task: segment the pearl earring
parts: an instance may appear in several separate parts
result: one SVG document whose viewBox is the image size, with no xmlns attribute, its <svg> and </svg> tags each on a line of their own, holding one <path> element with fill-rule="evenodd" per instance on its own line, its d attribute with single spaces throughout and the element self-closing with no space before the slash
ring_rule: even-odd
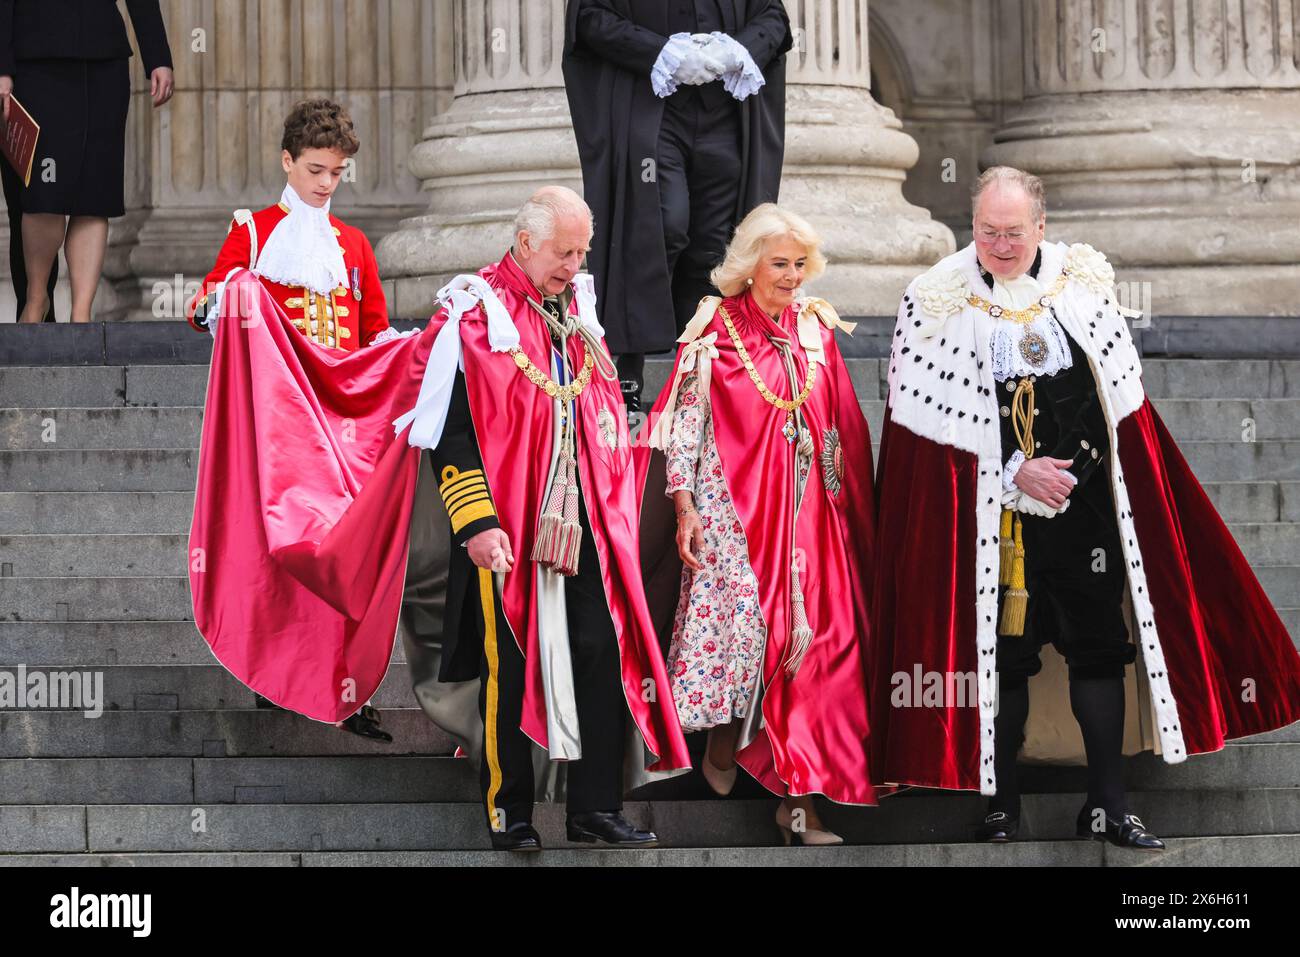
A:
<svg viewBox="0 0 1300 957">
<path fill-rule="evenodd" d="M 751 286 L 753 285 L 753 281 L 752 277 L 746 279 L 747 285 Z"/>
</svg>

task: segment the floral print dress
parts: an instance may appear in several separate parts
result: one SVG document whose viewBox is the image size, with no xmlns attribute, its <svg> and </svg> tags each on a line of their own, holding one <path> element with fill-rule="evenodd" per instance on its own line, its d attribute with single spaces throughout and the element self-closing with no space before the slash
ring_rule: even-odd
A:
<svg viewBox="0 0 1300 957">
<path fill-rule="evenodd" d="M 703 548 L 698 556 L 703 566 L 699 571 L 683 568 L 681 593 L 666 665 L 680 722 L 685 731 L 703 730 L 747 716 L 762 666 L 767 631 L 759 603 L 758 584 L 749 559 L 745 534 L 727 489 L 706 396 L 701 395 L 696 371 L 682 376 L 667 452 L 667 495 L 683 490 L 692 491 L 703 530 Z"/>
</svg>

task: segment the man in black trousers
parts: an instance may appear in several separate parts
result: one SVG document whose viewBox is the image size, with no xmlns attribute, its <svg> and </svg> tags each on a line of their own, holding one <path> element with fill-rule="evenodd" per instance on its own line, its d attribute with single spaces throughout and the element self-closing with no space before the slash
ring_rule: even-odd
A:
<svg viewBox="0 0 1300 957">
<path fill-rule="evenodd" d="M 781 0 L 569 0 L 564 65 L 567 92 L 583 169 L 584 197 L 593 210 L 596 230 L 589 258 L 609 348 L 617 355 L 621 385 L 630 412 L 639 411 L 645 354 L 669 351 L 702 297 L 714 293 L 708 274 L 720 261 L 735 225 L 756 205 L 777 200 L 784 147 L 784 53 L 793 46 L 789 22 Z"/>
</svg>

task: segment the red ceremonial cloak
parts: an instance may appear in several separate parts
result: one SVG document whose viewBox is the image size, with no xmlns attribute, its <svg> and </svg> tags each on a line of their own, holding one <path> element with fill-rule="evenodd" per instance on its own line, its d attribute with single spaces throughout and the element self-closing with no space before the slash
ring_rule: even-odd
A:
<svg viewBox="0 0 1300 957">
<path fill-rule="evenodd" d="M 816 449 L 803 500 L 794 523 L 794 448 L 782 433 L 787 414 L 764 399 L 753 384 L 718 314 L 698 332 L 699 339 L 715 335 L 709 395 L 713 425 L 727 485 L 746 538 L 767 633 L 759 697 L 764 723 L 754 740 L 737 753 L 737 762 L 773 793 L 796 795 L 819 793 L 839 803 L 866 805 L 877 803 L 868 772 L 868 721 L 864 655 L 870 627 L 867 591 L 871 575 L 873 490 L 871 445 L 867 425 L 835 341 L 836 319 L 799 322 L 803 300 L 786 309 L 777 325 L 747 294 L 722 300 L 762 382 L 779 398 L 794 399 L 782 358 L 768 340 L 769 334 L 790 341 L 797 381 L 805 382 L 809 365 L 808 336 L 822 351 L 816 383 L 801 409 Z M 681 579 L 671 510 L 665 509 L 663 456 L 639 442 L 637 456 L 648 574 L 665 585 L 663 600 L 675 606 Z M 807 617 L 815 636 L 794 678 L 784 668 L 791 643 L 791 554 L 797 547 Z M 654 425 L 664 414 L 690 343 L 684 335 L 672 376 L 656 401 L 649 422 Z"/>
<path fill-rule="evenodd" d="M 402 597 L 410 515 L 420 451 L 394 435 L 392 422 L 415 403 L 433 335 L 428 331 L 350 353 L 319 348 L 297 331 L 258 277 L 244 269 L 232 276 L 221 304 L 207 387 L 189 551 L 189 576 L 196 626 L 223 665 L 241 681 L 276 704 L 322 721 L 340 721 L 359 709 L 377 689 L 388 667 Z"/>
<path fill-rule="evenodd" d="M 356 711 L 376 691 L 386 671 L 396 633 L 406 568 L 411 512 L 420 454 L 408 441 L 411 425 L 394 435 L 393 422 L 416 406 L 434 342 L 447 317 L 442 309 L 423 331 L 347 354 L 322 350 L 300 335 L 258 279 L 245 270 L 232 275 L 223 298 L 209 378 L 190 543 L 190 579 L 196 624 L 223 665 L 240 680 L 278 705 L 322 721 L 338 721 Z M 499 521 L 510 537 L 518 563 L 506 576 L 502 599 L 513 633 L 529 664 L 521 728 L 545 748 L 546 713 L 538 655 L 531 555 L 551 446 L 552 401 L 520 373 L 509 354 L 489 352 L 484 312 L 478 308 L 459 321 L 470 406 Z M 640 584 L 626 420 L 618 387 L 596 376 L 578 401 L 580 478 L 619 642 L 627 705 L 658 771 L 690 767 L 676 712 L 644 688 L 667 686 Z M 482 270 L 517 324 L 521 348 L 541 364 L 549 353 L 549 334 L 524 301 L 519 270 L 499 265 Z M 598 435 L 600 410 L 613 410 L 621 432 L 615 449 L 587 437 Z M 583 353 L 572 336 L 579 367 Z"/>
<path fill-rule="evenodd" d="M 505 576 L 502 601 L 515 641 L 527 662 L 521 729 L 542 748 L 548 747 L 546 704 L 538 639 L 537 591 L 530 561 L 545 494 L 553 441 L 553 399 L 523 375 L 510 354 L 490 350 L 486 312 L 479 307 L 461 317 L 460 328 L 467 392 L 484 469 L 501 526 L 509 536 L 517 566 Z M 576 400 L 579 480 L 601 566 L 601 575 L 619 643 L 624 693 L 631 713 L 649 752 L 658 758 L 646 770 L 657 771 L 688 768 L 691 762 L 670 696 L 658 692 L 669 687 L 640 580 L 636 498 L 625 407 L 617 381 L 609 381 L 597 372 Z M 539 368 L 548 369 L 552 343 L 548 328 L 526 299 L 541 296 L 510 255 L 479 272 L 511 315 L 519 334 L 519 346 Z M 583 366 L 585 342 L 577 335 L 568 337 L 569 358 L 575 370 Z M 616 430 L 611 442 L 602 440 L 602 421 Z M 439 330 L 446 316 L 440 312 L 428 328 Z M 576 296 L 570 312 L 579 313 Z"/>
<path fill-rule="evenodd" d="M 967 307 L 961 278 L 978 276 L 973 245 L 943 261 L 910 287 L 900 312 L 891 359 L 891 391 L 881 441 L 878 482 L 877 544 L 888 560 L 877 563 L 873 587 L 872 704 L 872 771 L 877 782 L 994 793 L 993 720 L 996 674 L 997 554 L 1002 462 L 998 456 L 997 398 L 989 355 L 989 318 Z M 1142 389 L 1139 360 L 1111 287 L 1113 273 L 1098 252 L 1087 246 L 1043 243 L 1040 283 L 1068 274 L 1071 281 L 1052 294 L 1054 316 L 1086 355 L 1113 435 L 1106 479 L 1110 484 L 1127 572 L 1125 615 L 1140 657 L 1132 675 L 1146 691 L 1128 716 L 1146 724 L 1140 749 L 1157 746 L 1166 764 L 1222 748 L 1228 739 L 1267 732 L 1300 720 L 1300 655 L 1243 555 Z M 943 700 L 932 707 L 891 706 L 890 684 L 913 673 L 979 677 L 980 701 Z M 984 448 L 982 433 L 992 437 L 993 451 L 982 458 L 971 448 Z"/>
</svg>

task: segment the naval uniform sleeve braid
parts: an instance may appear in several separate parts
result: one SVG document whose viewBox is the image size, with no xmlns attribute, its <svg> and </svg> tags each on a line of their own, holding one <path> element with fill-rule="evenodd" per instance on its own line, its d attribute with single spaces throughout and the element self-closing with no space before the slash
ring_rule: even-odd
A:
<svg viewBox="0 0 1300 957">
<path fill-rule="evenodd" d="M 453 540 L 460 546 L 482 531 L 500 527 L 478 448 L 469 405 L 464 373 L 457 371 L 445 425 L 439 444 L 431 453 L 440 492 L 451 523 Z"/>
</svg>

